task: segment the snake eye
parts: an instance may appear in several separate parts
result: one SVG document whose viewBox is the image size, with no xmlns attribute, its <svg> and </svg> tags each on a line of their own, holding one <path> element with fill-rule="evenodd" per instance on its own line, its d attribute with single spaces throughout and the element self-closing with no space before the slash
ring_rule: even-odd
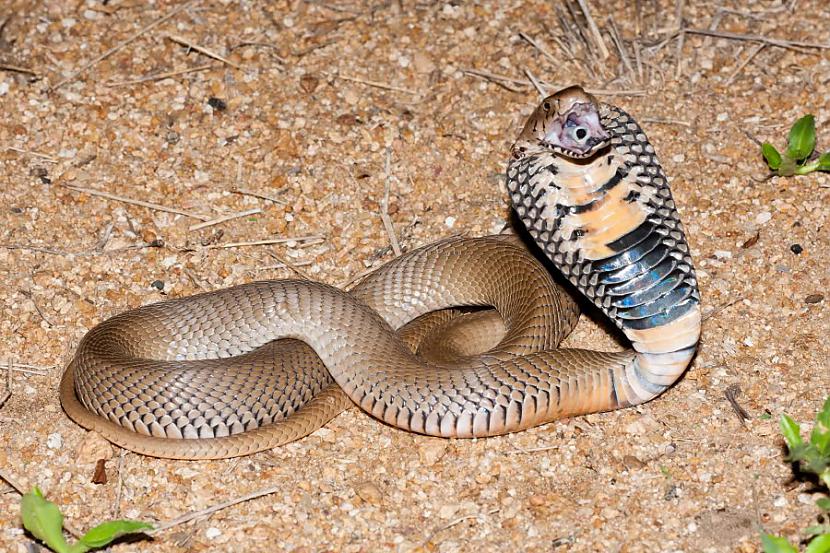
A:
<svg viewBox="0 0 830 553">
<path fill-rule="evenodd" d="M 544 102 L 542 108 L 543 106 L 544 111 L 550 111 L 550 107 L 551 107 L 549 102 Z"/>
</svg>

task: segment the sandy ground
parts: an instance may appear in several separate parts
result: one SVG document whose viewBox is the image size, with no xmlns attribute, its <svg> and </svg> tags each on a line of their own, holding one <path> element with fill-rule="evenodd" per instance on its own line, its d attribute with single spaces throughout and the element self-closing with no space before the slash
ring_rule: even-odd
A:
<svg viewBox="0 0 830 553">
<path fill-rule="evenodd" d="M 776 420 L 783 411 L 809 422 L 829 389 L 830 175 L 768 180 L 753 137 L 782 143 L 795 117 L 815 113 L 821 144 L 830 145 L 830 51 L 806 47 L 796 49 L 686 33 L 680 45 L 676 28 L 707 28 L 815 43 L 830 43 L 830 15 L 823 0 L 794 2 L 796 9 L 773 2 L 686 2 L 678 21 L 674 2 L 591 2 L 610 55 L 582 45 L 578 31 L 563 31 L 557 13 L 570 17 L 559 2 L 274 2 L 194 1 L 153 28 L 145 28 L 181 6 L 177 2 L 0 0 L 0 62 L 35 72 L 0 71 L 0 359 L 19 364 L 10 376 L 10 397 L 0 407 L 0 468 L 18 486 L 38 485 L 63 508 L 70 526 L 81 530 L 114 515 L 160 522 L 271 486 L 276 492 L 173 527 L 150 540 L 116 545 L 112 551 L 687 551 L 758 551 L 757 527 L 792 536 L 815 521 L 817 489 L 794 476 L 784 457 Z M 62 368 L 86 330 L 129 307 L 254 280 L 302 275 L 341 286 L 393 256 L 381 217 L 385 186 L 392 226 L 404 250 L 456 233 L 480 235 L 499 231 L 509 216 L 502 177 L 507 149 L 538 97 L 524 71 L 550 86 L 581 83 L 634 114 L 647 131 L 669 175 L 697 266 L 707 318 L 700 353 L 682 381 L 655 402 L 633 409 L 557 422 L 524 433 L 479 441 L 436 440 L 391 429 L 353 408 L 308 438 L 271 452 L 216 463 L 164 461 L 108 449 L 66 418 L 56 392 Z M 9 485 L 0 494 L 0 550 L 31 551 L 18 519 L 19 494 Z M 584 319 L 569 343 L 616 348 L 604 329 Z M 91 189 L 176 209 L 179 214 L 84 193 Z M 750 418 L 743 425 L 724 395 L 732 385 Z M 256 212 L 199 230 L 190 227 L 208 219 L 252 210 Z M 107 484 L 91 483 L 97 457 L 107 457 Z M 135 39 L 76 75 L 85 65 L 138 33 Z M 470 69 L 506 77 L 481 79 Z M 626 55 L 621 57 L 611 35 L 618 35 Z M 290 238 L 280 243 L 233 245 Z"/>
</svg>

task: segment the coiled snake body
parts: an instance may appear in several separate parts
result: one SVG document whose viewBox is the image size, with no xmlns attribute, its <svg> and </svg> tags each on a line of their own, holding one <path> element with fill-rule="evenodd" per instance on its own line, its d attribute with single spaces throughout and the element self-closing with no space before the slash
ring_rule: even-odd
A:
<svg viewBox="0 0 830 553">
<path fill-rule="evenodd" d="M 512 204 L 537 244 L 578 290 L 592 300 L 630 339 L 635 350 L 613 353 L 555 348 L 579 316 L 574 303 L 514 238 L 448 239 L 408 253 L 379 269 L 348 294 L 320 283 L 290 280 L 258 282 L 139 308 L 113 317 L 87 332 L 64 374 L 59 394 L 70 418 L 123 447 L 148 455 L 186 459 L 230 457 L 267 449 L 307 435 L 352 403 L 387 423 L 409 431 L 444 437 L 490 436 L 530 428 L 562 417 L 614 409 L 649 401 L 680 377 L 694 353 L 700 332 L 699 298 L 691 259 L 667 181 L 646 136 L 633 119 L 616 107 L 601 104 L 576 86 L 547 97 L 529 119 L 512 150 L 506 178 Z M 402 331 L 406 344 L 395 331 L 426 313 L 454 306 L 493 306 L 505 336 L 484 354 L 452 361 L 426 360 L 406 345 L 419 343 L 423 327 L 453 325 L 434 317 Z"/>
</svg>

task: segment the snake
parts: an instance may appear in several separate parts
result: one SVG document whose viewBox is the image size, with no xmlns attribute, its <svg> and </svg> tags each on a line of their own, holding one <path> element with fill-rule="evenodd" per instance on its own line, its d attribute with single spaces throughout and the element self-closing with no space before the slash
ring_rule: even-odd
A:
<svg viewBox="0 0 830 553">
<path fill-rule="evenodd" d="M 380 267 L 348 292 L 320 282 L 291 279 L 254 282 L 139 307 L 113 316 L 86 332 L 62 376 L 58 395 L 69 418 L 115 444 L 144 455 L 180 459 L 216 459 L 245 455 L 277 447 L 312 433 L 352 404 L 384 423 L 411 432 L 446 438 L 486 437 L 521 431 L 559 419 L 639 405 L 660 395 L 682 376 L 696 353 L 701 327 L 700 296 L 688 245 L 667 178 L 645 133 L 633 118 L 615 105 L 602 103 L 576 85 L 547 96 L 530 115 L 511 149 L 505 173 L 509 202 L 542 257 L 565 277 L 562 284 L 516 236 L 452 237 L 409 251 Z M 577 322 L 580 310 L 574 295 L 594 304 L 632 345 L 617 352 L 558 347 Z"/>
</svg>

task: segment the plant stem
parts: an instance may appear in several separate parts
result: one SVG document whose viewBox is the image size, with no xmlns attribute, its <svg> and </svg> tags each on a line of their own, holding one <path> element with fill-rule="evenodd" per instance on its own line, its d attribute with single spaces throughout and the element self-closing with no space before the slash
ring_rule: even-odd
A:
<svg viewBox="0 0 830 553">
<path fill-rule="evenodd" d="M 818 159 L 816 161 L 796 167 L 795 172 L 796 175 L 804 175 L 814 171 L 818 169 L 819 165 Z"/>
</svg>

